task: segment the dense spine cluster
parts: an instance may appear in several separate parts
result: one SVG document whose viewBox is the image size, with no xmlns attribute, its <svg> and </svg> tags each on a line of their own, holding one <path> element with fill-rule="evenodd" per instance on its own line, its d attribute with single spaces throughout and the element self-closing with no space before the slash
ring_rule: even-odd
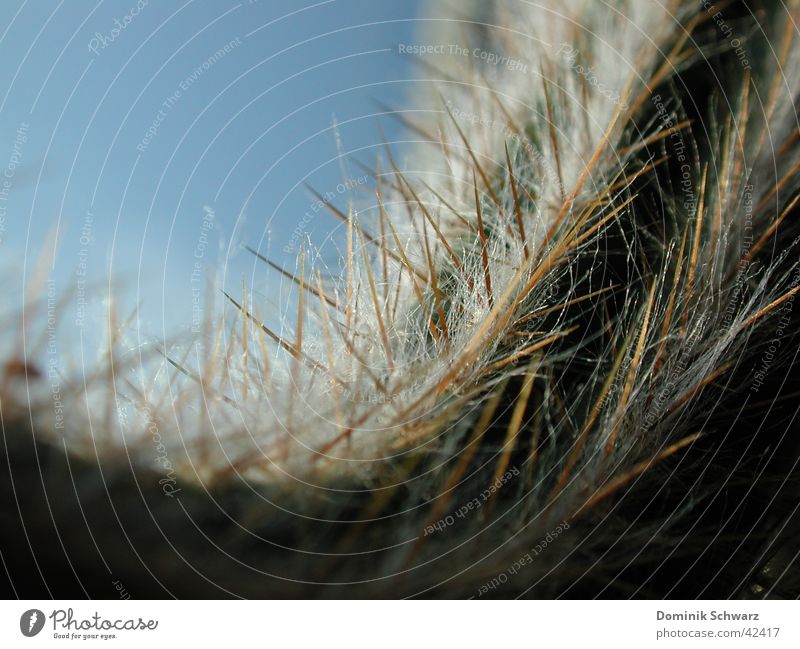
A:
<svg viewBox="0 0 800 649">
<path fill-rule="evenodd" d="M 145 498 L 156 522 L 177 515 L 174 501 L 209 522 L 205 540 L 177 544 L 189 563 L 224 549 L 228 569 L 208 567 L 209 580 L 226 593 L 251 595 L 658 596 L 761 596 L 778 594 L 793 577 L 783 541 L 796 524 L 798 442 L 790 427 L 797 382 L 798 209 L 800 137 L 793 101 L 798 85 L 797 8 L 773 3 L 716 7 L 707 3 L 497 2 L 430 15 L 430 28 L 400 52 L 417 58 L 427 77 L 414 109 L 391 111 L 420 142 L 402 163 L 389 145 L 371 174 L 374 197 L 348 206 L 316 193 L 319 203 L 342 225 L 338 259 L 296 237 L 297 268 L 283 269 L 258 250 L 251 250 L 294 289 L 296 311 L 277 321 L 248 294 L 227 294 L 222 323 L 207 322 L 195 342 L 169 348 L 155 379 L 148 358 L 120 386 L 100 452 L 112 465 L 122 445 L 149 488 L 169 485 L 170 500 Z M 75 430 L 70 447 L 78 456 L 88 440 Z M 168 519 L 169 534 L 192 535 Z M 166 462 L 151 466 L 155 443 Z"/>
</svg>

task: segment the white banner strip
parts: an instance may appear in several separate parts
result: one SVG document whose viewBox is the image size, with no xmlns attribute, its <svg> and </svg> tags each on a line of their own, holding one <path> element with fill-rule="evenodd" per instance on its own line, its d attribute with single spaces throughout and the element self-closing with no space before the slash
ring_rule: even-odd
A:
<svg viewBox="0 0 800 649">
<path fill-rule="evenodd" d="M 634 601 L 397 601 L 127 601 L 84 602 L 5 601 L 0 604 L 0 647 L 91 645 L 95 643 L 117 647 L 214 647 L 287 646 L 359 649 L 407 649 L 423 647 L 507 647 L 577 646 L 598 647 L 715 646 L 800 647 L 798 602 L 770 601 L 684 601 L 662 602 Z"/>
</svg>

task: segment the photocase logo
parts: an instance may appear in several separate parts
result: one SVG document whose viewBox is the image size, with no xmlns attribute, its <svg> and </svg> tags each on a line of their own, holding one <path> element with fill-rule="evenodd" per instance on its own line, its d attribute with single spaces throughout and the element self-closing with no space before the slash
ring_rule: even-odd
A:
<svg viewBox="0 0 800 649">
<path fill-rule="evenodd" d="M 37 635 L 42 629 L 45 623 L 45 616 L 43 612 L 37 609 L 30 609 L 22 614 L 20 621 L 20 629 L 23 635 L 27 637 L 32 637 Z"/>
</svg>

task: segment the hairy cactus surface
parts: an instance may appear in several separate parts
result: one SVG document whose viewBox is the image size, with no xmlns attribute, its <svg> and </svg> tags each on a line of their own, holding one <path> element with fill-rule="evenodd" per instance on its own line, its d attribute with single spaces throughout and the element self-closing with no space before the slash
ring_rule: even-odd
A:
<svg viewBox="0 0 800 649">
<path fill-rule="evenodd" d="M 172 340 L 132 356 L 120 349 L 127 324 L 109 307 L 107 348 L 96 372 L 69 380 L 59 399 L 72 415 L 59 427 L 47 378 L 36 358 L 9 357 L 0 384 L 4 445 L 0 548 L 9 593 L 19 596 L 116 597 L 115 579 L 134 597 L 583 597 L 758 598 L 798 596 L 798 389 L 800 130 L 794 100 L 800 88 L 800 16 L 796 2 L 505 1 L 432 5 L 414 41 L 396 47 L 415 62 L 419 86 L 406 107 L 381 107 L 382 120 L 398 120 L 408 134 L 405 144 L 388 144 L 371 160 L 352 158 L 370 177 L 355 201 L 308 189 L 336 230 L 327 246 L 297 236 L 295 267 L 280 266 L 254 241 L 249 251 L 293 292 L 293 311 L 276 318 L 252 291 L 220 291 L 220 305 L 194 338 Z"/>
</svg>

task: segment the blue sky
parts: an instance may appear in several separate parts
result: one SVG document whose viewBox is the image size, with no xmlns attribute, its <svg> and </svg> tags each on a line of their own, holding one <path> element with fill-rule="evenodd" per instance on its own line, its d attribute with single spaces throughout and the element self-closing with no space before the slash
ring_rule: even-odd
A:
<svg viewBox="0 0 800 649">
<path fill-rule="evenodd" d="M 156 2 L 152 0 L 25 2 L 5 0 L 0 46 L 4 63 L 0 70 L 0 243 L 3 271 L 14 279 L 1 312 L 19 310 L 23 275 L 30 279 L 37 257 L 48 252 L 48 232 L 59 237 L 49 274 L 59 294 L 80 294 L 65 304 L 62 322 L 92 334 L 104 328 L 102 303 L 111 271 L 122 310 L 141 305 L 138 321 L 143 335 L 165 336 L 191 327 L 197 274 L 224 268 L 226 288 L 240 294 L 243 280 L 266 305 L 279 301 L 280 278 L 240 248 L 243 243 L 259 249 L 279 263 L 293 265 L 299 232 L 321 243 L 336 223 L 327 214 L 306 215 L 313 201 L 303 183 L 333 194 L 344 206 L 351 193 L 365 192 L 364 172 L 338 155 L 343 150 L 371 164 L 380 150 L 379 120 L 391 141 L 401 136 L 401 127 L 389 118 L 378 119 L 375 99 L 400 108 L 413 91 L 413 79 L 421 73 L 397 52 L 397 43 L 413 40 L 417 1 L 340 0 L 301 2 L 286 0 Z"/>
</svg>

